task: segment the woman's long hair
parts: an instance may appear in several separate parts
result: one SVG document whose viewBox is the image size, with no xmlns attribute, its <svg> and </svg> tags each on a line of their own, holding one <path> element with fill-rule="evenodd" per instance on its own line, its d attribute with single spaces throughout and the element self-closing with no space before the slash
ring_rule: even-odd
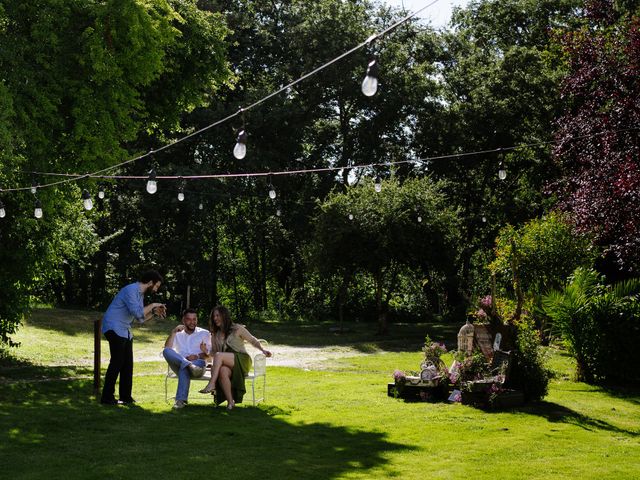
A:
<svg viewBox="0 0 640 480">
<path fill-rule="evenodd" d="M 218 331 L 222 331 L 226 339 L 231 332 L 232 328 L 234 324 L 229 311 L 225 306 L 219 305 L 214 307 L 210 315 L 210 321 L 212 334 L 215 336 Z M 214 321 L 214 315 L 216 310 L 222 318 L 222 323 L 221 328 L 217 326 Z"/>
</svg>

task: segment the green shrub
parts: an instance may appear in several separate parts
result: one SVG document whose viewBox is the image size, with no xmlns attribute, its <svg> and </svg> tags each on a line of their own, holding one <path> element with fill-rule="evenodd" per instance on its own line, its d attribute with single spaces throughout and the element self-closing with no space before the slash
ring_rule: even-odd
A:
<svg viewBox="0 0 640 480">
<path fill-rule="evenodd" d="M 545 357 L 541 348 L 539 331 L 535 327 L 532 321 L 525 318 L 516 324 L 516 346 L 512 353 L 511 364 L 507 387 L 522 390 L 525 396 L 526 401 L 539 401 L 547 394 L 549 381 L 552 372 L 545 367 Z"/>
<path fill-rule="evenodd" d="M 543 297 L 543 308 L 552 321 L 552 332 L 560 336 L 577 363 L 577 379 L 590 383 L 640 383 L 640 374 L 637 369 L 640 358 L 638 346 L 640 339 L 640 279 L 633 279 L 611 285 L 605 285 L 604 280 L 598 273 L 591 269 L 578 268 L 562 290 L 554 291 Z"/>
</svg>

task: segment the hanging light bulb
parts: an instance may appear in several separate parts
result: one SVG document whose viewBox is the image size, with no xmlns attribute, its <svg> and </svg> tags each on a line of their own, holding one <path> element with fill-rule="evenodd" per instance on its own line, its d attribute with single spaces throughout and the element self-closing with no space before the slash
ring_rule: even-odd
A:
<svg viewBox="0 0 640 480">
<path fill-rule="evenodd" d="M 349 220 L 353 220 L 354 219 L 354 215 L 350 213 L 348 216 Z"/>
<path fill-rule="evenodd" d="M 506 168 L 505 170 L 504 162 L 501 160 L 500 159 L 498 174 L 499 179 L 501 180 L 505 180 L 507 175 Z"/>
<path fill-rule="evenodd" d="M 146 189 L 149 194 L 155 194 L 157 191 L 157 187 L 156 174 L 155 169 L 152 169 L 149 173 L 149 175 L 148 180 L 146 185 Z"/>
<path fill-rule="evenodd" d="M 182 178 L 183 177 L 179 177 L 179 181 L 180 183 L 178 195 L 177 197 L 180 202 L 184 201 L 185 196 L 184 193 L 184 182 Z"/>
<path fill-rule="evenodd" d="M 281 215 L 281 211 L 282 210 L 278 209 L 276 211 L 276 216 L 280 217 Z"/>
<path fill-rule="evenodd" d="M 104 187 L 103 185 L 99 185 L 98 193 L 98 197 L 99 199 L 103 199 L 105 198 L 105 194 Z"/>
<path fill-rule="evenodd" d="M 3 202 L 0 199 L 0 218 L 4 218 L 6 215 L 6 213 Z"/>
<path fill-rule="evenodd" d="M 204 206 L 203 208 L 203 204 L 201 201 L 198 206 L 199 210 L 203 210 Z"/>
<path fill-rule="evenodd" d="M 43 214 L 42 206 L 40 200 L 36 198 L 35 205 L 34 214 L 35 218 L 39 219 L 42 218 Z"/>
<path fill-rule="evenodd" d="M 274 201 L 277 195 L 275 190 L 272 184 L 271 177 L 271 175 L 269 175 L 269 194 L 268 192 L 269 198 Z"/>
<path fill-rule="evenodd" d="M 382 189 L 382 185 L 380 176 L 378 175 L 375 180 L 374 189 L 375 187 L 375 192 L 380 193 Z"/>
<path fill-rule="evenodd" d="M 84 205 L 85 210 L 90 211 L 93 207 L 93 203 L 90 195 L 88 191 L 85 189 L 82 193 L 83 207 Z"/>
<path fill-rule="evenodd" d="M 246 152 L 247 134 L 243 128 L 238 134 L 236 143 L 233 150 L 233 154 L 235 158 L 240 160 L 246 157 Z"/>
<path fill-rule="evenodd" d="M 32 184 L 31 189 L 30 188 L 31 193 L 35 195 L 39 186 L 39 184 L 38 183 L 34 181 Z"/>
<path fill-rule="evenodd" d="M 419 214 L 417 218 L 418 223 L 421 223 L 422 222 L 422 218 Z"/>
<path fill-rule="evenodd" d="M 482 217 L 482 222 L 485 223 L 487 222 L 487 218 L 484 214 Z"/>
<path fill-rule="evenodd" d="M 377 61 L 374 59 L 368 63 L 366 75 L 362 83 L 362 91 L 364 95 L 370 97 L 374 95 L 377 91 L 378 83 L 378 66 Z"/>
</svg>

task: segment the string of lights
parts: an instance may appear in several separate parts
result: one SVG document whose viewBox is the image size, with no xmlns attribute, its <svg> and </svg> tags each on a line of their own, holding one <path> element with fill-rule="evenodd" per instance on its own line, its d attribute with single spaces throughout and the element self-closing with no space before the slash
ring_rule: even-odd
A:
<svg viewBox="0 0 640 480">
<path fill-rule="evenodd" d="M 179 138 L 148 152 L 119 163 L 91 173 L 73 176 L 67 179 L 40 185 L 33 185 L 29 187 L 22 187 L 8 188 L 1 191 L 5 192 L 30 190 L 46 188 L 90 178 L 94 178 L 99 175 L 151 156 L 155 153 L 165 150 L 231 120 L 239 115 L 258 106 L 312 76 L 368 45 L 375 40 L 387 34 L 418 15 L 425 10 L 436 4 L 440 0 L 434 0 L 416 11 L 412 12 L 381 31 L 371 35 L 364 41 L 354 47 L 286 85 L 285 85 L 251 104 L 240 108 L 235 112 L 185 136 Z M 368 65 L 366 74 L 362 86 L 363 93 L 369 97 L 377 92 L 377 65 L 373 59 Z M 246 155 L 247 133 L 243 127 L 238 133 L 233 152 L 236 159 L 243 159 Z"/>
<path fill-rule="evenodd" d="M 149 175 L 118 175 L 59 173 L 47 172 L 28 172 L 35 176 L 56 176 L 69 177 L 73 180 L 80 178 L 87 178 L 107 180 L 146 180 L 146 191 L 150 194 L 155 194 L 158 189 L 158 180 L 179 180 L 178 199 L 181 203 L 185 198 L 185 184 L 187 180 L 194 180 L 246 178 L 268 177 L 268 195 L 271 200 L 276 200 L 277 194 L 271 179 L 276 176 L 282 176 L 339 172 L 345 169 L 354 170 L 371 170 L 375 171 L 380 167 L 390 167 L 410 163 L 426 165 L 439 160 L 458 160 L 473 156 L 498 154 L 498 178 L 503 181 L 508 177 L 503 157 L 505 152 L 528 148 L 533 148 L 555 144 L 555 141 L 544 141 L 476 151 L 392 161 L 344 166 L 337 166 L 291 170 L 260 172 L 229 173 L 191 175 L 164 175 L 158 176 L 153 169 Z M 639 130 L 640 127 L 631 127 L 623 129 L 609 130 L 574 137 L 574 140 L 593 137 L 609 133 Z M 93 207 L 93 203 L 90 193 L 84 188 L 81 196 L 84 208 L 90 211 Z M 43 214 L 40 200 L 36 197 L 35 201 L 34 214 L 35 218 L 42 218 Z M 377 193 L 382 192 L 382 180 L 379 174 L 374 179 L 374 188 Z M 102 200 L 105 196 L 104 185 L 99 185 L 98 196 Z M 7 213 L 0 199 L 0 218 L 4 218 Z M 38 185 L 34 183 L 30 188 L 33 194 L 37 192 Z M 278 209 L 275 215 L 280 216 L 282 210 Z M 200 201 L 199 209 L 203 210 L 203 205 Z M 482 222 L 486 222 L 485 216 Z M 422 218 L 418 217 L 419 223 Z"/>
<path fill-rule="evenodd" d="M 334 166 L 304 169 L 273 171 L 187 175 L 157 175 L 154 169 L 149 175 L 116 175 L 65 173 L 43 172 L 26 172 L 35 176 L 54 176 L 69 177 L 73 179 L 87 178 L 111 180 L 126 179 L 131 180 L 148 179 L 153 181 L 164 180 L 177 180 L 220 179 L 283 176 L 339 171 L 345 169 L 369 169 L 379 167 L 389 167 L 403 164 L 414 163 L 428 164 L 440 160 L 460 160 L 467 157 L 498 154 L 529 148 L 536 148 L 556 144 L 558 141 L 550 140 L 482 150 L 400 160 L 345 166 Z M 621 129 L 607 130 L 573 137 L 573 140 L 596 137 L 604 134 L 640 130 L 640 127 L 630 127 Z M 503 159 L 499 158 L 498 175 L 502 181 L 507 177 Z"/>
</svg>

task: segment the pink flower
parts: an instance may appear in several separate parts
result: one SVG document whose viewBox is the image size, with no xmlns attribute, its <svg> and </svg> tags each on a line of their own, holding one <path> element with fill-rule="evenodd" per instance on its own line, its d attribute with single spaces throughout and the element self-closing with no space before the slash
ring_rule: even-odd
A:
<svg viewBox="0 0 640 480">
<path fill-rule="evenodd" d="M 480 299 L 479 302 L 479 307 L 486 312 L 491 310 L 492 300 L 492 296 L 490 295 L 486 295 L 486 296 Z"/>
</svg>

